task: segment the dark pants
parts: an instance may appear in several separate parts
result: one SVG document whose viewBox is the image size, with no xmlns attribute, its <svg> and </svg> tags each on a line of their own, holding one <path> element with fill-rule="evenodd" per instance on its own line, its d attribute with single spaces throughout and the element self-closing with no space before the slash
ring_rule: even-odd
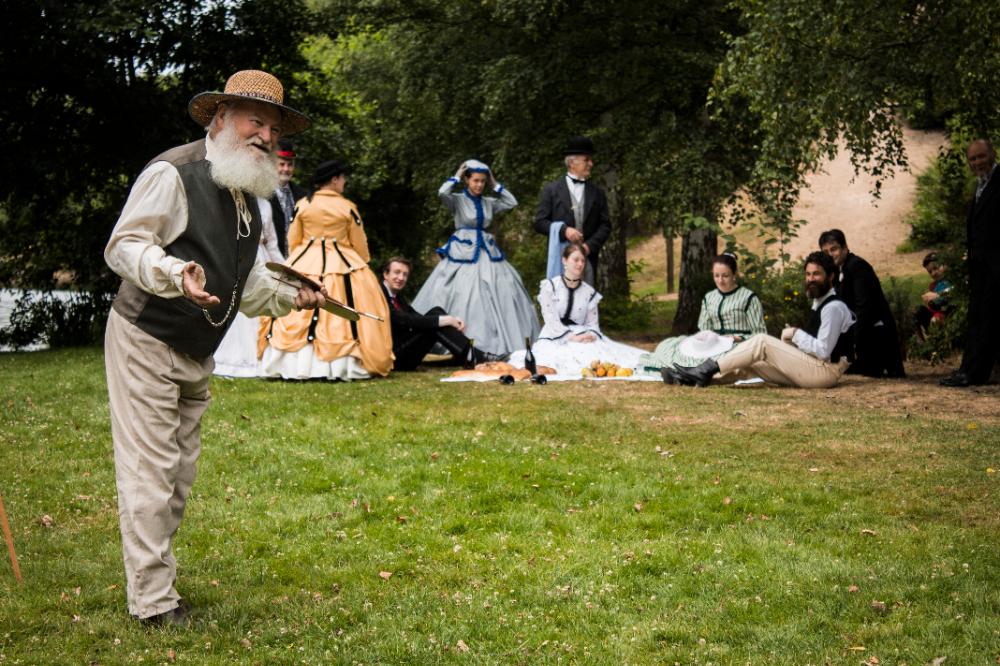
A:
<svg viewBox="0 0 1000 666">
<path fill-rule="evenodd" d="M 412 370 L 416 368 L 435 343 L 440 342 L 452 355 L 455 361 L 460 362 L 464 359 L 469 343 L 468 338 L 454 327 L 446 326 L 434 329 L 406 329 L 404 333 L 394 340 L 393 350 L 396 357 L 394 369 L 400 371 Z M 446 314 L 442 308 L 436 307 L 428 311 L 426 315 L 441 316 Z"/>
<path fill-rule="evenodd" d="M 1000 299 L 996 289 L 997 285 L 988 285 L 986 276 L 979 276 L 972 274 L 970 278 L 970 296 L 967 320 L 967 336 L 960 371 L 964 373 L 972 384 L 988 384 L 994 365 L 998 359 L 997 351 L 1000 346 Z"/>
<path fill-rule="evenodd" d="M 891 317 L 883 321 L 883 325 L 869 328 L 858 332 L 855 337 L 855 360 L 847 370 L 847 374 L 858 374 L 871 377 L 880 377 L 901 378 L 906 376 L 902 361 L 902 356 L 894 321 Z"/>
</svg>

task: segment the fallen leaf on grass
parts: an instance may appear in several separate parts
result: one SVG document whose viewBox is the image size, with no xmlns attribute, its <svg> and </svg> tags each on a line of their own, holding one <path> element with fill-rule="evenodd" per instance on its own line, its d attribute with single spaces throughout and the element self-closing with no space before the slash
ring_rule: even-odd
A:
<svg viewBox="0 0 1000 666">
<path fill-rule="evenodd" d="M 252 643 L 246 638 L 244 638 L 240 640 L 240 642 L 243 647 L 247 649 L 251 649 L 252 647 Z"/>
<path fill-rule="evenodd" d="M 993 468 L 989 467 L 985 470 L 987 474 L 995 474 L 996 470 Z"/>
<path fill-rule="evenodd" d="M 640 503 L 636 503 L 633 505 L 633 509 L 637 512 L 641 512 L 643 509 L 643 505 Z"/>
<path fill-rule="evenodd" d="M 437 460 L 440 456 L 441 455 L 437 452 L 432 452 L 431 457 L 432 460 Z"/>
<path fill-rule="evenodd" d="M 866 528 L 861 530 L 861 534 L 863 535 L 870 536 L 875 536 L 877 535 L 876 531 L 869 529 Z"/>
<path fill-rule="evenodd" d="M 106 591 L 111 591 L 115 590 L 119 588 L 119 584 L 110 584 L 106 589 Z"/>
<path fill-rule="evenodd" d="M 54 525 L 54 521 L 51 516 L 46 514 L 42 516 L 39 520 L 40 524 L 45 527 L 51 527 Z"/>
<path fill-rule="evenodd" d="M 817 467 L 812 467 L 807 470 L 810 472 L 818 472 L 821 470 Z"/>
<path fill-rule="evenodd" d="M 391 577 L 393 575 L 392 572 L 384 571 L 380 571 L 378 575 L 384 580 L 388 581 Z"/>
<path fill-rule="evenodd" d="M 458 640 L 456 646 L 458 650 L 464 653 L 470 651 L 469 646 L 462 640 Z"/>
<path fill-rule="evenodd" d="M 855 593 L 859 591 L 859 587 L 853 584 L 848 587 L 848 592 L 851 593 Z"/>
<path fill-rule="evenodd" d="M 73 614 L 71 622 L 73 623 L 77 623 L 81 621 L 82 619 L 80 615 Z"/>
<path fill-rule="evenodd" d="M 868 660 L 863 662 L 864 666 L 879 666 L 881 663 L 879 659 L 875 656 L 871 656 Z"/>
<path fill-rule="evenodd" d="M 176 660 L 176 653 L 173 649 L 169 649 L 167 653 L 167 656 L 168 660 L 172 662 Z"/>
<path fill-rule="evenodd" d="M 241 418 L 246 421 L 251 421 L 251 419 L 248 415 L 244 414 L 241 414 Z"/>
<path fill-rule="evenodd" d="M 210 585 L 214 587 L 218 587 L 219 585 L 219 581 L 215 579 L 214 579 L 210 581 Z"/>
<path fill-rule="evenodd" d="M 723 504 L 725 505 L 729 505 L 733 502 L 732 501 L 731 497 L 727 496 L 723 498 Z"/>
<path fill-rule="evenodd" d="M 407 517 L 402 515 L 397 515 L 395 519 L 397 523 L 403 524 L 407 522 Z"/>
<path fill-rule="evenodd" d="M 881 614 L 886 614 L 888 611 L 888 607 L 883 601 L 873 600 L 870 605 L 873 610 Z"/>
<path fill-rule="evenodd" d="M 930 662 L 929 666 L 942 666 L 947 659 L 947 656 L 937 657 Z"/>
</svg>

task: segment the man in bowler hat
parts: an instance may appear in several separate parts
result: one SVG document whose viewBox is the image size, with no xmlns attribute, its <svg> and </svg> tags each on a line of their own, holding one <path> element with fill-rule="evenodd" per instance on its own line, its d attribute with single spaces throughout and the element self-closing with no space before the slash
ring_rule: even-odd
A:
<svg viewBox="0 0 1000 666">
<path fill-rule="evenodd" d="M 592 141 L 586 136 L 577 136 L 569 140 L 564 151 L 564 158 L 567 174 L 545 185 L 542 190 L 534 224 L 536 231 L 542 234 L 551 236 L 553 225 L 560 224 L 558 235 L 559 241 L 581 243 L 587 256 L 587 262 L 583 280 L 594 286 L 600 250 L 611 234 L 611 226 L 607 200 L 604 191 L 589 181 L 594 163 L 593 156 L 596 152 Z"/>
</svg>

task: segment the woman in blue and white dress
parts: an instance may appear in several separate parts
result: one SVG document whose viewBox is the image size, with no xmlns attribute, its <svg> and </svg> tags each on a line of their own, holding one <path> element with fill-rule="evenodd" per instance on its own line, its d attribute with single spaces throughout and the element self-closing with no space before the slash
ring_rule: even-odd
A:
<svg viewBox="0 0 1000 666">
<path fill-rule="evenodd" d="M 441 259 L 411 304 L 419 313 L 438 307 L 466 322 L 465 336 L 475 340 L 476 347 L 483 351 L 501 355 L 523 347 L 525 338 L 535 339 L 540 328 L 533 304 L 517 272 L 507 261 L 488 230 L 496 214 L 512 209 L 518 204 L 516 198 L 497 182 L 487 165 L 476 160 L 468 160 L 439 188 L 438 197 L 454 215 L 455 231 L 444 246 L 436 250 Z M 492 187 L 497 197 L 483 196 L 487 183 Z M 460 191 L 454 191 L 458 184 L 464 185 Z"/>
<path fill-rule="evenodd" d="M 545 324 L 532 349 L 537 365 L 555 368 L 557 375 L 569 375 L 579 378 L 582 370 L 596 360 L 612 363 L 624 368 L 635 368 L 644 350 L 610 340 L 600 331 L 598 307 L 602 297 L 593 287 L 582 280 L 587 262 L 583 247 L 577 243 L 569 243 L 562 252 L 563 273 L 559 276 L 541 281 L 538 299 Z M 525 350 L 521 349 L 511 355 L 509 362 L 516 367 L 523 367 Z"/>
</svg>

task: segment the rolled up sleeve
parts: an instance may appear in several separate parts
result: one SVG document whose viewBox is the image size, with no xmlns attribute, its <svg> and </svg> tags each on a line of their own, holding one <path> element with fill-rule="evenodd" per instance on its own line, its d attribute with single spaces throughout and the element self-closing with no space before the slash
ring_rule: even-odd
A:
<svg viewBox="0 0 1000 666">
<path fill-rule="evenodd" d="M 187 198 L 179 175 L 175 167 L 167 162 L 161 161 L 152 165 L 141 173 L 133 187 L 120 217 L 113 230 L 104 254 L 106 262 L 115 273 L 149 293 L 166 298 L 182 297 L 181 274 L 185 261 L 167 254 L 163 248 L 178 238 L 186 229 L 188 217 Z"/>
</svg>

